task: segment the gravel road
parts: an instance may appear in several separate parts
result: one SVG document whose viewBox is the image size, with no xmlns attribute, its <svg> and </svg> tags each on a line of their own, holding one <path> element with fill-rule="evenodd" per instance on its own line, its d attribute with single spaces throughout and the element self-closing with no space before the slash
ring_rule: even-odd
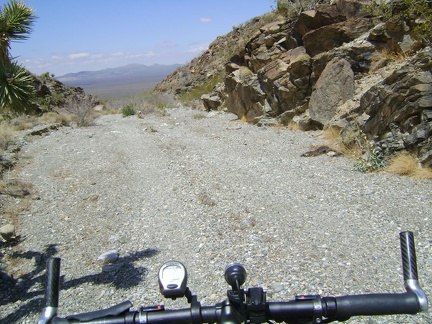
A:
<svg viewBox="0 0 432 324">
<path fill-rule="evenodd" d="M 35 323 L 43 303 L 44 262 L 49 255 L 61 256 L 63 282 L 60 297 L 60 315 L 100 309 L 130 299 L 136 307 L 163 303 L 168 307 L 186 307 L 185 300 L 164 300 L 158 291 L 157 276 L 159 266 L 171 259 L 182 261 L 189 271 L 189 286 L 204 306 L 223 300 L 228 287 L 223 278 L 224 266 L 234 261 L 242 263 L 248 271 L 246 286 L 261 286 L 269 290 L 268 296 L 271 301 L 292 299 L 297 293 L 337 295 L 379 292 L 403 292 L 398 234 L 402 230 L 415 231 L 420 281 L 427 294 L 432 298 L 432 181 L 417 181 L 384 173 L 363 174 L 355 170 L 352 161 L 342 157 L 300 157 L 312 147 L 323 143 L 319 132 L 298 132 L 280 128 L 257 127 L 238 121 L 229 113 L 206 113 L 176 107 L 163 117 L 150 115 L 143 118 L 106 115 L 97 120 L 97 125 L 79 129 L 64 127 L 26 145 L 21 158 L 27 161 L 20 173 L 22 179 L 33 184 L 32 208 L 21 216 L 18 231 L 23 238 L 22 253 L 16 255 L 15 273 L 21 273 L 17 286 L 2 294 L 0 306 L 0 323 Z M 432 314 L 351 319 L 348 323 L 432 323 Z M 100 254 L 113 250 L 119 251 L 119 259 L 110 267 L 105 267 L 96 260 Z"/>
</svg>

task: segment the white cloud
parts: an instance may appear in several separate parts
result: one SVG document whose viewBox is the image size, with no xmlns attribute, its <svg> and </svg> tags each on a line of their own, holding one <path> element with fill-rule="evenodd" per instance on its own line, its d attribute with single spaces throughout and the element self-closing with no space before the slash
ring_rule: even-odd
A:
<svg viewBox="0 0 432 324">
<path fill-rule="evenodd" d="M 200 20 L 201 23 L 209 23 L 213 22 L 213 18 L 209 17 L 201 17 Z"/>
<path fill-rule="evenodd" d="M 87 57 L 91 56 L 90 55 L 90 53 L 82 52 L 80 53 L 73 53 L 68 55 L 68 59 L 69 58 L 74 60 L 75 59 L 81 59 Z"/>
<path fill-rule="evenodd" d="M 195 44 L 189 47 L 189 49 L 185 52 L 190 53 L 201 53 L 208 49 L 209 44 L 207 43 L 204 43 L 200 44 Z"/>
</svg>

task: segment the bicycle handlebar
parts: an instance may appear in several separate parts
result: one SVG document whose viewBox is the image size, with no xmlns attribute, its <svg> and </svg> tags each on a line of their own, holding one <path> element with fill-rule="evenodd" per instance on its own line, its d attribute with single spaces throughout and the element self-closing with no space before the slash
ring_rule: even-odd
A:
<svg viewBox="0 0 432 324">
<path fill-rule="evenodd" d="M 38 323 L 79 323 L 132 324 L 139 323 L 143 324 L 166 323 L 221 323 L 228 324 L 247 323 L 261 323 L 273 320 L 278 322 L 297 323 L 328 323 L 334 321 L 344 321 L 353 316 L 391 315 L 396 314 L 415 314 L 428 310 L 428 304 L 427 297 L 418 282 L 418 278 L 414 239 L 413 232 L 400 232 L 400 238 L 404 280 L 406 292 L 397 294 L 371 294 L 324 297 L 317 295 L 304 295 L 296 296 L 294 300 L 286 302 L 266 302 L 266 292 L 260 287 L 250 288 L 246 290 L 239 288 L 244 282 L 229 283 L 229 278 L 239 276 L 239 267 L 244 270 L 241 264 L 226 270 L 225 277 L 228 283 L 232 286 L 232 290 L 228 290 L 226 300 L 213 306 L 202 306 L 187 287 L 185 294 L 191 306 L 187 308 L 174 310 L 166 310 L 163 305 L 143 307 L 136 311 L 130 310 L 132 303 L 127 301 L 110 308 L 98 311 L 68 316 L 64 318 L 57 317 L 55 313 L 46 311 L 54 307 L 57 311 L 58 297 L 59 259 L 49 260 L 47 264 L 47 306 Z"/>
</svg>

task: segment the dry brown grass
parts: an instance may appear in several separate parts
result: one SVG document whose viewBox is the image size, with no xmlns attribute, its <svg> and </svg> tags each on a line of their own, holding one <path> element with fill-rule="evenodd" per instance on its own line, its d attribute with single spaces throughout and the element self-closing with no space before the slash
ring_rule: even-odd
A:
<svg viewBox="0 0 432 324">
<path fill-rule="evenodd" d="M 392 61 L 401 61 L 407 58 L 408 56 L 407 54 L 403 52 L 391 51 L 387 49 L 383 49 L 381 52 L 381 56 L 386 59 L 388 59 Z"/>
<path fill-rule="evenodd" d="M 361 148 L 357 144 L 353 144 L 347 145 L 342 142 L 340 134 L 340 128 L 336 127 L 330 127 L 323 130 L 323 138 L 325 139 L 327 146 L 334 150 L 343 154 L 343 155 L 354 159 L 359 157 L 362 153 Z"/>
<path fill-rule="evenodd" d="M 8 146 L 14 139 L 14 128 L 7 124 L 3 123 L 1 124 L 0 125 L 0 149 L 5 150 L 6 150 Z"/>
<path fill-rule="evenodd" d="M 58 123 L 63 124 L 69 124 L 73 121 L 74 117 L 72 114 L 61 113 L 53 112 L 48 112 L 39 117 L 38 122 L 40 124 L 54 124 Z"/>
<path fill-rule="evenodd" d="M 18 179 L 1 179 L 0 182 L 0 192 L 1 194 L 5 194 L 13 197 L 22 198 L 30 194 L 33 185 L 25 181 Z"/>
<path fill-rule="evenodd" d="M 417 160 L 411 155 L 407 153 L 398 153 L 389 161 L 388 165 L 385 170 L 391 173 L 403 176 L 407 176 L 413 178 L 421 180 L 432 180 L 432 168 L 421 168 Z"/>
<path fill-rule="evenodd" d="M 288 123 L 287 128 L 288 129 L 294 131 L 299 131 L 301 130 L 300 126 L 296 123 L 292 121 Z"/>
</svg>

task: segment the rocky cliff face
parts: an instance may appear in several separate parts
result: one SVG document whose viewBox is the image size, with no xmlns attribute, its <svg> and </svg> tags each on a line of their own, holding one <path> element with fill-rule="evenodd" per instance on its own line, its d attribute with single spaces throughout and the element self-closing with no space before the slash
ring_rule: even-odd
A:
<svg viewBox="0 0 432 324">
<path fill-rule="evenodd" d="M 304 130 L 331 127 L 340 129 L 343 140 L 347 143 L 365 135 L 372 140 L 388 154 L 401 150 L 415 152 L 421 163 L 432 166 L 432 50 L 423 43 L 415 41 L 408 25 L 383 22 L 380 18 L 369 14 L 371 1 L 337 0 L 332 4 L 318 5 L 315 9 L 301 13 L 297 19 L 282 19 L 271 22 L 259 28 L 246 44 L 225 65 L 226 74 L 223 83 L 218 85 L 213 93 L 202 96 L 206 109 L 217 109 L 224 107 L 239 117 L 258 124 L 279 123 L 287 124 L 294 123 Z"/>
</svg>

